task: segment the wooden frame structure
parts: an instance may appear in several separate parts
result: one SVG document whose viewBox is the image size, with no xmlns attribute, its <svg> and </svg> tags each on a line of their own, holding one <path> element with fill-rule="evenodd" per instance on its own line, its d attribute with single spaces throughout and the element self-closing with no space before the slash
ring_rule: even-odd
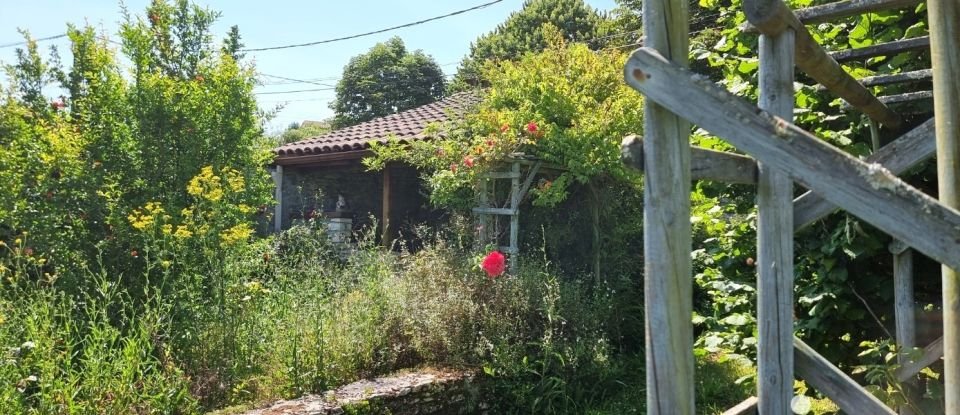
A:
<svg viewBox="0 0 960 415">
<path fill-rule="evenodd" d="M 509 171 L 489 172 L 483 175 L 479 184 L 479 206 L 472 209 L 473 213 L 479 216 L 479 244 L 484 245 L 491 241 L 496 242 L 499 238 L 496 219 L 497 215 L 509 217 L 509 245 L 497 246 L 500 251 L 509 255 L 508 264 L 511 272 L 516 272 L 518 264 L 519 244 L 519 227 L 520 205 L 530 188 L 543 163 L 538 160 L 532 160 L 517 154 L 508 159 Z M 501 207 L 496 207 L 496 184 L 498 180 L 510 180 L 510 190 L 505 202 Z M 522 173 L 523 166 L 527 168 L 525 179 Z"/>
<path fill-rule="evenodd" d="M 889 248 L 895 257 L 897 339 L 902 347 L 913 347 L 912 249 L 943 263 L 944 336 L 926 347 L 920 360 L 904 360 L 896 375 L 902 382 L 944 355 L 945 413 L 960 414 L 960 275 L 960 212 L 960 74 L 960 4 L 955 0 L 929 0 L 930 38 L 883 45 L 867 50 L 829 53 L 814 41 L 803 22 L 821 22 L 834 18 L 918 4 L 920 0 L 847 0 L 794 13 L 780 0 L 744 0 L 744 9 L 753 29 L 760 33 L 760 106 L 749 103 L 687 69 L 688 15 L 687 1 L 643 0 L 645 46 L 633 52 L 625 67 L 625 81 L 647 97 L 644 122 L 645 140 L 629 137 L 623 143 L 624 163 L 645 171 L 644 244 L 648 414 L 693 414 L 692 295 L 689 180 L 703 178 L 758 184 L 758 395 L 727 413 L 789 414 L 794 375 L 804 379 L 850 414 L 896 414 L 793 334 L 793 233 L 840 207 L 890 234 L 897 241 Z M 932 71 L 869 81 L 881 83 L 902 82 L 933 75 L 936 117 L 879 150 L 866 160 L 856 159 L 792 124 L 793 80 L 795 66 L 876 122 L 896 131 L 902 124 L 901 117 L 840 67 L 838 59 L 920 48 L 928 44 L 932 52 Z M 937 153 L 940 201 L 904 183 L 896 175 Z M 728 141 L 751 157 L 692 149 L 687 144 L 691 123 Z M 793 200 L 793 181 L 811 190 Z M 900 414 L 913 413 L 904 406 Z"/>
</svg>

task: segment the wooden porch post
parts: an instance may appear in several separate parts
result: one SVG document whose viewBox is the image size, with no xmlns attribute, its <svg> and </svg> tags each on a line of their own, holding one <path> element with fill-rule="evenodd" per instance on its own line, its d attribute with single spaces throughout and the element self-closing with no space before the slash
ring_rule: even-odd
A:
<svg viewBox="0 0 960 415">
<path fill-rule="evenodd" d="M 788 175 L 763 163 L 758 163 L 758 229 L 757 233 L 758 307 L 757 315 L 759 336 L 758 351 L 758 405 L 760 414 L 786 414 L 791 412 L 790 405 L 793 394 L 794 367 L 793 357 L 793 183 Z M 759 46 L 759 107 L 792 123 L 794 96 L 793 90 L 795 33 L 791 28 L 775 36 L 761 35 Z"/>
<path fill-rule="evenodd" d="M 272 174 L 275 185 L 275 200 L 276 202 L 274 216 L 274 231 L 279 233 L 282 229 L 283 205 L 282 195 L 283 197 L 283 173 L 284 169 L 282 165 L 276 165 L 275 170 Z"/>
<path fill-rule="evenodd" d="M 389 165 L 384 166 L 382 180 L 383 178 L 382 197 L 382 233 L 381 240 L 382 246 L 389 249 L 392 243 L 391 214 L 391 191 L 392 183 L 391 170 Z"/>
<path fill-rule="evenodd" d="M 960 133 L 960 50 L 956 49 L 960 41 L 960 4 L 955 0 L 931 0 L 927 3 L 930 29 L 933 82 L 939 200 L 945 205 L 954 208 L 960 207 Z M 960 276 L 956 270 L 944 265 L 942 269 L 942 300 L 943 304 L 945 412 L 949 414 L 960 414 Z"/>
<path fill-rule="evenodd" d="M 646 349 L 646 382 L 648 415 L 668 414 L 689 415 L 695 414 L 692 311 L 692 288 L 690 202 L 690 124 L 652 100 L 646 100 L 644 110 L 644 164 L 646 176 L 644 186 L 644 225 L 645 279 L 644 286 Z M 654 48 L 666 58 L 686 67 L 688 59 L 688 2 L 672 0 L 643 0 L 643 24 L 646 46 Z M 646 79 L 647 75 L 638 69 L 625 71 L 628 79 Z"/>
</svg>

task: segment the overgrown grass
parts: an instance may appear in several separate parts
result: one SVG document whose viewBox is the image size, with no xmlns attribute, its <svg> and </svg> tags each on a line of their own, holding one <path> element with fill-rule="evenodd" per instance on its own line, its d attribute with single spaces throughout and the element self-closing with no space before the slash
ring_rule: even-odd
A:
<svg viewBox="0 0 960 415">
<path fill-rule="evenodd" d="M 465 368 L 484 372 L 487 401 L 497 413 L 626 413 L 643 410 L 643 351 L 629 346 L 637 341 L 624 338 L 622 314 L 636 311 L 638 282 L 610 278 L 600 285 L 592 278 L 568 277 L 541 260 L 525 258 L 516 274 L 491 279 L 480 271 L 471 253 L 437 238 L 415 253 L 389 253 L 364 241 L 346 261 L 334 254 L 322 228 L 305 226 L 228 251 L 200 265 L 145 258 L 144 275 L 116 276 L 101 270 L 88 272 L 94 291 L 73 298 L 22 251 L 6 248 L 3 291 L 0 295 L 0 342 L 10 364 L 0 366 L 0 404 L 19 413 L 190 413 L 317 392 L 362 378 L 420 366 Z M 720 361 L 707 361 L 701 370 L 713 368 L 700 388 L 700 401 L 723 406 L 742 398 L 745 392 L 733 382 L 742 369 Z M 128 286 L 145 287 L 143 292 L 126 292 Z"/>
</svg>

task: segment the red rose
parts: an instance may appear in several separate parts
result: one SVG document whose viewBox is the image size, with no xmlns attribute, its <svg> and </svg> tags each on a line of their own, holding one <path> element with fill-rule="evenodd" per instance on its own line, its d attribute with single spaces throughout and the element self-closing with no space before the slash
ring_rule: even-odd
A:
<svg viewBox="0 0 960 415">
<path fill-rule="evenodd" d="M 538 132 L 538 127 L 536 123 L 537 122 L 532 121 L 528 123 L 526 128 L 528 133 L 535 134 Z"/>
<path fill-rule="evenodd" d="M 131 250 L 131 256 L 135 258 L 137 258 L 139 255 L 138 251 L 135 249 L 133 250 Z"/>
<path fill-rule="evenodd" d="M 458 172 L 457 171 L 457 167 L 458 167 L 456 163 L 454 163 L 450 165 L 450 170 L 454 173 Z"/>
<path fill-rule="evenodd" d="M 473 157 L 467 156 L 465 158 L 464 156 L 463 162 L 467 167 L 471 167 L 471 169 L 474 165 Z"/>
<path fill-rule="evenodd" d="M 494 141 L 492 140 L 486 140 L 486 145 L 489 147 L 493 147 L 494 145 Z"/>
<path fill-rule="evenodd" d="M 503 132 L 507 132 L 509 130 L 509 126 L 508 124 L 504 124 L 500 127 L 500 131 Z"/>
<path fill-rule="evenodd" d="M 492 251 L 484 258 L 481 264 L 481 268 L 486 272 L 489 278 L 494 278 L 504 273 L 506 264 L 504 255 L 498 251 Z"/>
</svg>

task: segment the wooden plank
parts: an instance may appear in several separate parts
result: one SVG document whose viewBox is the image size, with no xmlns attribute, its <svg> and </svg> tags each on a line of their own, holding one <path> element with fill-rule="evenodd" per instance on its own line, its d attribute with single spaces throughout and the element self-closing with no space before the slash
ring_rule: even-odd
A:
<svg viewBox="0 0 960 415">
<path fill-rule="evenodd" d="M 472 209 L 472 212 L 476 214 L 495 215 L 512 216 L 516 214 L 516 211 L 510 208 L 490 208 L 476 207 Z"/>
<path fill-rule="evenodd" d="M 906 93 L 893 95 L 881 96 L 878 99 L 886 105 L 889 105 L 905 103 L 933 98 L 933 91 L 917 91 Z M 853 108 L 852 106 L 845 102 L 843 102 L 840 107 L 845 110 L 849 110 Z"/>
<path fill-rule="evenodd" d="M 757 236 L 758 356 L 758 370 L 757 391 L 759 400 L 758 411 L 763 414 L 786 414 L 791 412 L 790 402 L 793 396 L 793 288 L 793 183 L 789 176 L 767 163 L 759 163 L 757 187 L 758 220 Z M 761 35 L 759 43 L 759 107 L 785 119 L 792 120 L 794 97 L 794 30 L 788 29 L 775 36 Z"/>
<path fill-rule="evenodd" d="M 800 9 L 794 12 L 800 22 L 806 25 L 828 22 L 845 17 L 855 16 L 867 13 L 891 9 L 907 7 L 917 5 L 924 0 L 846 0 Z M 749 24 L 747 30 L 755 32 L 756 28 Z"/>
<path fill-rule="evenodd" d="M 510 226 L 509 243 L 511 255 L 509 259 L 509 265 L 511 273 L 516 273 L 518 270 L 519 257 L 515 254 L 519 252 L 519 216 L 520 194 L 520 163 L 513 162 L 511 168 L 511 172 L 514 173 L 511 179 L 510 209 L 514 212 L 510 217 Z"/>
<path fill-rule="evenodd" d="M 283 209 L 283 179 L 284 165 L 276 165 L 274 171 L 272 172 L 272 176 L 275 186 L 275 196 L 276 204 L 274 210 L 274 231 L 279 233 L 282 229 Z"/>
<path fill-rule="evenodd" d="M 894 258 L 894 298 L 896 337 L 898 356 L 898 364 L 903 365 L 909 362 L 907 352 L 916 346 L 916 325 L 914 301 L 913 268 L 913 251 L 909 249 L 900 249 L 904 244 L 894 241 L 889 248 Z M 904 384 L 904 390 L 911 401 L 916 402 L 919 397 L 914 386 L 915 382 L 909 381 Z M 899 415 L 915 415 L 913 408 L 907 403 L 899 406 Z"/>
<path fill-rule="evenodd" d="M 649 415 L 671 414 L 690 415 L 695 414 L 692 310 L 693 285 L 691 260 L 692 240 L 690 219 L 690 155 L 689 146 L 690 124 L 651 100 L 644 104 L 644 162 L 646 179 L 644 184 L 644 283 L 647 411 Z M 686 67 L 688 59 L 689 2 L 672 0 L 643 0 L 643 17 L 644 43 L 678 65 Z"/>
<path fill-rule="evenodd" d="M 543 163 L 537 160 L 528 170 L 527 176 L 520 190 L 520 200 L 523 200 L 526 196 L 530 188 L 535 177 Z"/>
<path fill-rule="evenodd" d="M 788 122 L 766 113 L 716 85 L 707 78 L 667 61 L 653 49 L 641 48 L 633 53 L 626 65 L 626 77 L 629 84 L 644 93 L 648 99 L 678 113 L 708 131 L 727 140 L 748 154 L 788 173 L 793 179 L 837 205 L 940 262 L 960 269 L 960 213 L 942 204 L 902 181 L 879 164 L 861 161 Z"/>
<path fill-rule="evenodd" d="M 742 402 L 731 408 L 723 412 L 721 415 L 757 415 L 757 410 L 758 398 L 751 396 Z"/>
<path fill-rule="evenodd" d="M 932 79 L 932 69 L 922 69 L 920 70 L 911 71 L 889 75 L 880 75 L 861 78 L 858 80 L 861 84 L 868 87 L 901 83 L 924 81 Z M 819 91 L 827 90 L 822 85 L 818 85 L 816 89 Z"/>
<path fill-rule="evenodd" d="M 692 180 L 712 180 L 727 183 L 750 184 L 757 184 L 757 162 L 752 158 L 739 154 L 708 149 L 695 146 L 690 147 L 691 154 L 690 167 Z M 621 142 L 621 159 L 626 166 L 639 171 L 643 171 L 643 138 L 633 135 L 628 135 Z"/>
<path fill-rule="evenodd" d="M 518 177 L 516 173 L 512 172 L 489 172 L 481 174 L 481 177 L 491 179 L 509 179 L 513 178 Z"/>
<path fill-rule="evenodd" d="M 931 42 L 931 59 L 933 75 L 934 111 L 936 119 L 938 195 L 941 203 L 952 208 L 960 208 L 960 138 L 960 43 L 960 3 L 956 0 L 928 0 L 928 17 Z M 960 272 L 960 266 L 942 266 L 942 286 L 944 357 L 943 370 L 946 414 L 960 414 Z"/>
<path fill-rule="evenodd" d="M 838 62 L 844 62 L 865 59 L 878 56 L 888 56 L 906 52 L 927 49 L 930 45 L 930 40 L 927 35 L 922 37 L 904 39 L 867 46 L 866 47 L 830 52 L 830 56 Z"/>
<path fill-rule="evenodd" d="M 490 217 L 486 214 L 479 214 L 478 223 L 479 221 L 478 237 L 477 244 L 478 248 L 484 248 L 488 242 L 488 235 L 492 234 L 490 227 Z M 490 202 L 489 185 L 488 180 L 481 180 L 479 184 L 479 208 L 484 209 L 490 209 Z"/>
<path fill-rule="evenodd" d="M 868 157 L 865 162 L 872 164 L 879 164 L 886 168 L 894 174 L 900 174 L 933 156 L 935 152 L 934 120 L 932 118 L 882 148 L 877 152 Z M 811 224 L 837 209 L 835 205 L 827 201 L 815 193 L 809 191 L 794 199 L 794 229 L 799 230 Z"/>
<path fill-rule="evenodd" d="M 807 345 L 802 340 L 794 338 L 794 356 L 797 375 L 830 399 L 840 407 L 845 413 L 853 415 L 861 414 L 868 415 L 884 414 L 893 415 L 897 414 L 880 401 Z"/>
<path fill-rule="evenodd" d="M 843 69 L 810 34 L 789 8 L 780 0 L 744 0 L 744 11 L 750 22 L 755 25 L 762 34 L 775 36 L 789 27 L 796 31 L 796 47 L 795 60 L 797 67 L 835 94 L 842 98 L 871 118 L 891 129 L 898 129 L 902 122 L 901 117 L 883 104 L 868 90 Z"/>
<path fill-rule="evenodd" d="M 389 165 L 383 167 L 382 178 L 382 231 L 381 242 L 383 247 L 390 249 L 392 244 L 392 231 L 391 227 L 392 205 L 391 201 L 392 185 L 391 170 Z"/>
<path fill-rule="evenodd" d="M 918 359 L 903 364 L 896 370 L 895 375 L 896 379 L 900 382 L 904 382 L 910 379 L 923 369 L 935 363 L 943 357 L 944 353 L 944 339 L 942 336 L 925 347 L 921 355 Z"/>
</svg>

